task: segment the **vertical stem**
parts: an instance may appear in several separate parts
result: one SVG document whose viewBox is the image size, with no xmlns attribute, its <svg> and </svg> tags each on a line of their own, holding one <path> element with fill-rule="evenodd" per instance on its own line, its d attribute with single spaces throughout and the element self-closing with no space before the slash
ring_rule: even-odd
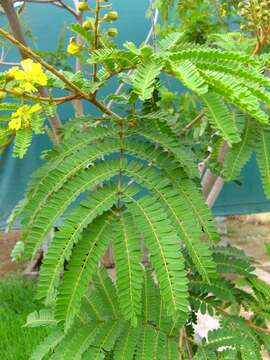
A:
<svg viewBox="0 0 270 360">
<path fill-rule="evenodd" d="M 75 116 L 83 116 L 84 112 L 83 105 L 83 101 L 81 100 L 74 100 L 73 103 L 74 110 L 75 112 Z M 78 10 L 78 0 L 73 0 L 75 8 L 76 13 L 76 17 L 75 17 L 78 24 L 82 25 L 83 20 L 83 16 L 82 12 Z M 76 74 L 77 72 L 81 72 L 83 70 L 83 66 L 82 61 L 79 57 L 76 57 L 75 70 Z M 78 33 L 76 37 L 76 42 L 79 44 L 83 44 L 83 39 Z"/>
<path fill-rule="evenodd" d="M 192 350 L 187 336 L 186 330 L 184 328 L 183 333 L 185 339 L 185 343 L 187 351 L 188 356 L 188 360 L 190 360 L 194 357 L 193 356 Z"/>
<path fill-rule="evenodd" d="M 181 329 L 180 331 L 178 343 L 179 356 L 179 360 L 183 360 L 182 356 L 183 340 L 184 335 L 183 331 L 185 330 Z"/>
<path fill-rule="evenodd" d="M 94 41 L 92 51 L 93 51 L 97 50 L 98 46 L 99 34 L 99 29 L 100 5 L 100 0 L 96 0 L 95 14 L 94 33 Z M 96 62 L 93 66 L 93 80 L 96 81 L 97 79 L 97 66 Z"/>
<path fill-rule="evenodd" d="M 0 0 L 0 3 L 8 19 L 9 24 L 15 38 L 21 43 L 26 46 L 27 46 L 27 44 L 23 34 L 19 20 L 16 12 L 13 5 L 12 1 Z M 54 143 L 60 143 L 61 139 L 58 134 L 58 130 L 62 125 L 60 119 L 57 114 L 48 119 L 51 127 L 52 128 L 53 136 Z M 40 87 L 38 92 L 42 95 L 40 96 L 48 97 L 48 92 L 46 88 L 42 87 Z M 22 58 L 27 58 L 27 54 L 23 52 L 19 47 L 18 49 Z"/>
<path fill-rule="evenodd" d="M 120 148 L 119 163 L 119 167 L 118 186 L 118 193 L 121 194 L 123 190 L 123 176 L 122 171 L 124 156 L 125 147 L 124 140 L 124 124 L 122 120 L 120 123 L 119 137 L 120 141 Z"/>
<path fill-rule="evenodd" d="M 157 33 L 156 24 L 154 7 L 153 0 L 149 0 L 150 5 L 151 17 L 152 30 L 153 46 L 156 52 L 157 46 Z"/>
</svg>

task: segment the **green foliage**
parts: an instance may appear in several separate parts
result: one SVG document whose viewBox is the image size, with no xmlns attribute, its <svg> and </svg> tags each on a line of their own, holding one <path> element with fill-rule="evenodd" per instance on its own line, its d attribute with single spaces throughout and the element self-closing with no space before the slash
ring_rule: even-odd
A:
<svg viewBox="0 0 270 360">
<path fill-rule="evenodd" d="M 240 139 L 233 114 L 227 107 L 219 96 L 214 93 L 209 93 L 203 99 L 206 105 L 207 109 L 207 116 L 212 127 L 221 131 L 222 135 L 221 135 L 227 142 L 230 146 L 233 143 L 239 143 Z"/>
<path fill-rule="evenodd" d="M 77 61 L 84 62 L 94 70 L 90 79 L 87 72 L 57 71 L 47 75 L 49 88 L 73 91 L 63 101 L 84 99 L 101 110 L 103 116 L 87 115 L 70 120 L 61 130 L 61 143 L 43 154 L 45 163 L 35 174 L 22 202 L 15 208 L 9 222 L 21 216 L 23 228 L 21 240 L 13 252 L 14 257 L 34 258 L 54 226 L 58 226 L 43 258 L 38 288 L 38 298 L 44 302 L 45 308 L 28 316 L 27 323 L 28 327 L 51 326 L 55 329 L 33 353 L 32 359 L 106 359 L 155 360 L 185 358 L 206 359 L 261 359 L 260 348 L 263 344 L 269 349 L 269 336 L 265 330 L 270 314 L 268 286 L 254 275 L 250 260 L 238 249 L 216 246 L 219 236 L 213 217 L 205 202 L 201 187 L 201 175 L 198 164 L 202 163 L 221 174 L 220 165 L 215 164 L 220 158 L 219 150 L 225 142 L 229 149 L 224 161 L 223 176 L 230 181 L 236 179 L 251 155 L 255 151 L 266 195 L 270 197 L 269 128 L 269 80 L 262 75 L 267 63 L 265 58 L 240 52 L 229 46 L 225 49 L 186 42 L 188 34 L 168 30 L 165 37 L 154 44 L 139 46 L 127 41 L 123 50 L 108 42 L 99 28 L 106 18 L 99 18 L 99 11 L 95 11 L 96 20 L 90 19 L 91 30 L 80 24 L 71 25 L 71 30 L 82 39 L 81 45 L 72 38 L 69 45 L 75 46 Z M 31 127 L 16 129 L 16 153 L 22 157 L 30 143 L 32 132 L 43 132 L 43 120 L 35 114 L 31 118 Z M 220 327 L 200 342 L 193 333 L 198 311 L 220 317 Z M 128 88 L 124 93 L 109 94 L 110 107 L 99 96 L 99 88 L 104 88 L 114 76 Z M 102 259 L 110 245 L 113 253 L 113 283 L 101 268 Z M 176 3 L 170 0 L 156 3 L 161 7 L 165 24 L 170 17 L 168 9 Z M 187 90 L 185 96 L 179 91 L 172 92 L 165 84 L 171 80 Z M 186 12 L 190 6 L 191 19 L 196 11 L 190 1 L 188 7 L 180 1 L 178 7 Z M 46 116 L 55 115 L 55 106 L 48 105 L 43 108 Z M 242 319 L 240 314 L 243 309 L 252 313 L 249 320 Z M 213 1 L 220 11 L 228 11 L 226 4 Z M 14 105 L 2 103 L 4 111 L 12 111 Z M 4 128 L 2 138 L 6 136 L 8 118 L 3 118 Z M 205 11 L 204 0 L 195 3 Z M 208 161 L 211 149 L 212 159 Z"/>
<path fill-rule="evenodd" d="M 11 278 L 3 277 L 0 282 L 0 300 L 1 298 L 0 315 L 1 319 L 0 326 L 0 334 L 1 338 L 0 347 L 0 352 L 3 359 L 13 359 L 24 360 L 30 357 L 36 346 L 50 333 L 50 329 L 40 328 L 34 328 L 28 329 L 24 327 L 26 317 L 31 312 L 35 311 L 37 312 L 41 304 L 35 301 L 36 289 L 36 284 L 29 280 L 15 277 Z"/>
<path fill-rule="evenodd" d="M 168 315 L 153 273 L 148 270 L 143 272 L 141 268 L 143 280 L 137 293 L 141 306 L 136 308 L 137 324 L 129 322 L 130 312 L 123 311 L 122 297 L 118 295 L 120 290 L 117 284 L 113 285 L 105 270 L 97 272 L 93 279 L 92 285 L 84 294 L 80 308 L 76 313 L 76 318 L 66 332 L 61 331 L 61 322 L 57 321 L 50 310 L 44 309 L 39 313 L 35 312 L 28 317 L 28 326 L 52 326 L 56 329 L 41 343 L 33 354 L 31 359 L 44 359 L 46 354 L 50 354 L 52 359 L 68 359 L 72 356 L 78 359 L 84 359 L 91 355 L 95 360 L 109 355 L 111 359 L 133 359 L 135 353 L 137 359 L 177 359 L 179 352 L 178 344 L 179 328 L 185 324 L 196 324 L 196 316 L 188 320 L 183 313 L 177 321 L 173 321 Z M 189 345 L 194 353 L 194 359 L 218 359 L 220 355 L 222 359 L 245 359 L 249 356 L 255 359 L 261 359 L 260 350 L 261 345 L 269 342 L 269 335 L 263 332 L 266 323 L 260 325 L 233 314 L 228 309 L 238 307 L 251 307 L 260 320 L 258 311 L 262 305 L 260 299 L 264 296 L 269 296 L 269 290 L 262 281 L 255 276 L 249 260 L 242 251 L 235 248 L 217 247 L 214 250 L 214 258 L 220 276 L 218 280 L 212 281 L 210 285 L 202 280 L 198 274 L 190 272 L 188 276 L 190 283 L 188 292 L 190 300 L 191 313 L 199 310 L 203 313 L 216 314 L 221 316 L 220 329 L 209 332 L 208 339 L 201 342 L 192 341 Z M 244 290 L 240 290 L 233 280 L 226 280 L 222 277 L 224 273 L 230 274 L 235 273 L 238 279 L 248 281 L 254 285 L 254 297 Z M 181 349 L 183 357 L 187 349 L 185 342 Z M 231 263 L 236 265 L 242 272 L 230 267 Z M 130 225 L 131 218 L 124 219 L 125 224 Z"/>
<path fill-rule="evenodd" d="M 148 100 L 148 99 L 152 97 L 152 94 L 154 90 L 155 81 L 158 76 L 159 76 L 162 66 L 163 65 L 156 62 L 150 62 L 148 63 L 142 64 L 136 71 L 133 78 L 133 83 L 134 91 L 139 97 L 142 101 Z"/>
<path fill-rule="evenodd" d="M 91 355 L 91 359 L 99 359 L 106 355 L 111 354 L 112 358 L 117 360 L 128 359 L 133 360 L 135 353 L 137 359 L 149 359 L 152 357 L 167 360 L 172 352 L 177 353 L 177 332 L 170 334 L 170 329 L 174 326 L 173 322 L 168 322 L 166 311 L 161 304 L 159 312 L 154 318 L 149 319 L 144 317 L 145 312 L 148 308 L 155 312 L 155 305 L 160 301 L 160 297 L 158 289 L 149 271 L 143 275 L 145 280 L 142 288 L 139 292 L 139 299 L 149 286 L 154 294 L 151 298 L 148 297 L 147 303 L 143 303 L 142 308 L 137 314 L 138 318 L 138 324 L 135 328 L 127 321 L 123 320 L 122 313 L 118 308 L 116 300 L 116 294 L 117 290 L 112 285 L 105 272 L 99 272 L 98 277 L 109 286 L 106 289 L 112 294 L 109 298 L 103 290 L 98 279 L 94 280 L 94 287 L 91 288 L 84 297 L 80 311 L 78 312 L 76 320 L 70 329 L 64 335 L 57 327 L 39 346 L 32 356 L 32 360 L 45 358 L 46 352 L 43 350 L 46 348 L 52 359 L 57 359 L 60 355 L 62 359 L 70 359 L 71 356 L 77 359 L 84 359 Z M 92 308 L 100 308 L 102 305 L 107 311 L 101 311 L 98 320 L 94 315 Z M 112 304 L 117 310 L 113 311 Z"/>
</svg>

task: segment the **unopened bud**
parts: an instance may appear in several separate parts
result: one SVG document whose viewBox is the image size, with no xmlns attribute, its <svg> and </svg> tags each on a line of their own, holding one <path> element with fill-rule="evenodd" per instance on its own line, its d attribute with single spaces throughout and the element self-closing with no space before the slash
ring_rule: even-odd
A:
<svg viewBox="0 0 270 360">
<path fill-rule="evenodd" d="M 90 9 L 87 2 L 80 2 L 78 5 L 78 10 L 81 11 L 86 11 Z"/>
<path fill-rule="evenodd" d="M 118 18 L 118 12 L 116 11 L 111 11 L 106 14 L 105 15 L 103 19 L 103 21 L 108 22 L 116 21 Z"/>
<path fill-rule="evenodd" d="M 117 28 L 109 28 L 107 32 L 108 36 L 112 37 L 116 37 L 118 35 L 118 31 Z"/>
</svg>

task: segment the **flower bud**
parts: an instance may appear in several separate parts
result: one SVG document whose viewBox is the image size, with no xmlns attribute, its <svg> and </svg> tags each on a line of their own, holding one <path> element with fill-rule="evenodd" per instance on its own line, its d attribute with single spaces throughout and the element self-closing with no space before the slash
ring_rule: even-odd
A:
<svg viewBox="0 0 270 360">
<path fill-rule="evenodd" d="M 0 91 L 0 100 L 3 100 L 6 96 L 7 95 L 6 92 L 2 91 Z"/>
<path fill-rule="evenodd" d="M 107 32 L 108 36 L 112 37 L 116 37 L 118 35 L 118 31 L 117 28 L 109 28 Z"/>
<path fill-rule="evenodd" d="M 89 30 L 93 28 L 93 24 L 91 20 L 87 20 L 83 22 L 82 26 L 85 30 Z"/>
<path fill-rule="evenodd" d="M 7 82 L 11 81 L 15 79 L 14 75 L 10 72 L 8 71 L 5 75 L 5 77 Z"/>
<path fill-rule="evenodd" d="M 87 2 L 83 1 L 84 2 L 80 2 L 78 5 L 78 10 L 81 11 L 86 11 L 90 9 Z"/>
<path fill-rule="evenodd" d="M 111 11 L 109 12 L 103 17 L 103 21 L 108 22 L 116 21 L 118 18 L 118 12 L 116 11 Z"/>
</svg>

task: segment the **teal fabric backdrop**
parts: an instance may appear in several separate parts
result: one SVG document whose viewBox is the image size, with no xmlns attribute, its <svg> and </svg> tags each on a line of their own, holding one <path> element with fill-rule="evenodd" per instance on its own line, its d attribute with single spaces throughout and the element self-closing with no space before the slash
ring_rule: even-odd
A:
<svg viewBox="0 0 270 360">
<path fill-rule="evenodd" d="M 41 163 L 40 156 L 40 152 L 51 144 L 46 136 L 36 136 L 26 157 L 22 160 L 15 159 L 11 157 L 12 149 L 8 149 L 0 158 L 0 227 L 4 227 L 7 218 L 13 208 L 22 196 L 24 190 L 31 174 Z M 259 177 L 254 158 L 243 171 L 243 186 L 232 184 L 226 185 L 220 196 L 214 209 L 216 215 L 225 215 L 239 213 L 247 213 L 265 211 L 270 211 L 270 204 L 265 198 L 263 194 Z M 56 40 L 58 35 L 63 28 L 63 23 L 72 21 L 72 17 L 66 12 L 51 5 L 28 4 L 28 9 L 24 16 L 25 23 L 31 27 L 39 45 L 39 49 L 50 50 L 55 48 Z M 148 0 L 140 0 L 132 1 L 118 0 L 114 2 L 114 7 L 120 14 L 118 23 L 119 33 L 118 42 L 123 43 L 126 39 L 131 40 L 138 44 L 143 41 L 150 27 L 150 21 L 143 16 L 147 8 Z M 60 111 L 61 119 L 67 119 L 71 113 L 69 106 L 61 106 Z M 9 60 L 18 60 L 18 55 L 15 51 L 10 54 Z M 2 26 L 5 22 L 5 17 L 1 15 L 0 22 Z"/>
</svg>

